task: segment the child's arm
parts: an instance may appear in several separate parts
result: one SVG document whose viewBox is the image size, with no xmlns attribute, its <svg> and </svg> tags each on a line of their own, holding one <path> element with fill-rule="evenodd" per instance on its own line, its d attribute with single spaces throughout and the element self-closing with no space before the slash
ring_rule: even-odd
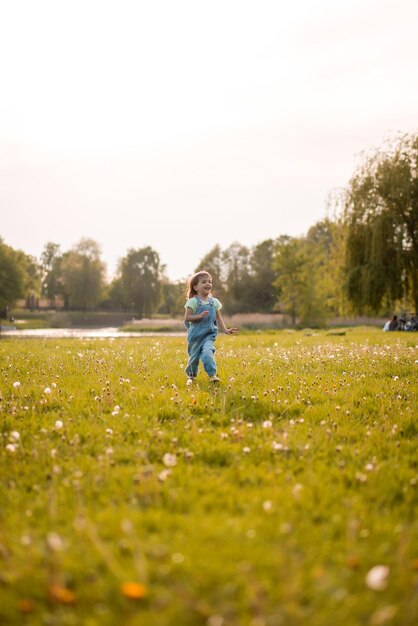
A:
<svg viewBox="0 0 418 626">
<path fill-rule="evenodd" d="M 228 328 L 226 326 L 222 316 L 220 312 L 220 310 L 219 309 L 216 313 L 217 321 L 220 328 L 225 334 L 236 334 L 238 331 L 238 329 L 234 327 Z"/>
<path fill-rule="evenodd" d="M 200 320 L 209 315 L 209 311 L 205 310 L 203 311 L 199 314 L 194 314 L 192 308 L 188 307 L 187 307 L 185 311 L 185 313 L 184 320 L 187 321 L 191 322 Z"/>
</svg>

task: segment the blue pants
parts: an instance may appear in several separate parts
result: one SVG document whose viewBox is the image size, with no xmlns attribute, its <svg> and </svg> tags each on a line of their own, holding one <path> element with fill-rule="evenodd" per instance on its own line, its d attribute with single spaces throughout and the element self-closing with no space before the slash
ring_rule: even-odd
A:
<svg viewBox="0 0 418 626">
<path fill-rule="evenodd" d="M 188 342 L 188 349 L 189 359 L 186 368 L 186 375 L 193 377 L 197 377 L 199 362 L 201 360 L 205 371 L 210 376 L 216 375 L 216 365 L 214 357 L 215 349 L 214 343 L 216 336 L 210 335 L 203 338 L 198 336 L 194 341 L 192 337 Z"/>
</svg>

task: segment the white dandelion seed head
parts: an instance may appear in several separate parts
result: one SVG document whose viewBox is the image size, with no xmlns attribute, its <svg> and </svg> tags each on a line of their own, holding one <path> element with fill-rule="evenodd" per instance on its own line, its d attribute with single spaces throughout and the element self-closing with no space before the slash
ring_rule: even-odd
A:
<svg viewBox="0 0 418 626">
<path fill-rule="evenodd" d="M 13 453 L 15 453 L 17 448 L 16 444 L 10 443 L 8 444 L 7 444 L 5 448 L 8 452 Z"/>
<path fill-rule="evenodd" d="M 158 474 L 158 478 L 160 482 L 165 482 L 170 475 L 171 475 L 172 471 L 171 469 L 164 469 Z"/>
<path fill-rule="evenodd" d="M 370 589 L 378 591 L 382 591 L 387 587 L 388 583 L 388 578 L 390 570 L 388 566 L 382 565 L 377 565 L 370 569 L 366 576 L 365 580 L 366 584 Z"/>
<path fill-rule="evenodd" d="M 62 420 L 56 420 L 55 425 L 55 429 L 59 430 L 63 428 L 64 425 Z"/>
<path fill-rule="evenodd" d="M 53 551 L 57 551 L 56 552 L 64 550 L 66 546 L 64 540 L 58 534 L 54 532 L 50 532 L 47 536 L 47 544 L 49 548 Z"/>
<path fill-rule="evenodd" d="M 20 440 L 20 433 L 17 431 L 11 431 L 9 435 L 9 441 L 13 443 L 14 442 L 19 442 Z"/>
<path fill-rule="evenodd" d="M 51 394 L 52 392 L 51 388 L 49 387 L 45 387 L 44 389 L 44 393 L 47 394 Z"/>
<path fill-rule="evenodd" d="M 177 459 L 176 455 L 170 453 L 166 453 L 163 457 L 163 464 L 167 467 L 173 467 L 177 465 Z"/>
<path fill-rule="evenodd" d="M 292 490 L 292 494 L 295 499 L 300 498 L 301 494 L 303 490 L 303 485 L 299 483 L 297 483 L 293 486 Z"/>
<path fill-rule="evenodd" d="M 15 388 L 19 388 L 21 385 L 22 384 L 18 381 L 14 381 L 16 382 L 13 382 L 13 387 Z"/>
</svg>

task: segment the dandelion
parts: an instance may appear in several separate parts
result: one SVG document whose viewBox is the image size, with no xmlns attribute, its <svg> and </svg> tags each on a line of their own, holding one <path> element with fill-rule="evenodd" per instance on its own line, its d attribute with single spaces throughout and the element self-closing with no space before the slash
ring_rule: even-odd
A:
<svg viewBox="0 0 418 626">
<path fill-rule="evenodd" d="M 397 612 L 396 606 L 392 605 L 388 605 L 382 607 L 375 612 L 371 617 L 370 622 L 372 626 L 380 626 L 392 620 L 395 616 Z"/>
<path fill-rule="evenodd" d="M 272 509 L 272 502 L 271 500 L 267 500 L 263 502 L 262 507 L 265 512 L 270 512 Z"/>
<path fill-rule="evenodd" d="M 167 467 L 173 467 L 177 465 L 177 459 L 176 455 L 168 453 L 165 453 L 163 457 L 163 464 Z"/>
<path fill-rule="evenodd" d="M 366 584 L 369 588 L 373 590 L 380 591 L 384 590 L 388 586 L 389 567 L 384 565 L 375 565 L 367 574 L 365 580 Z"/>
<path fill-rule="evenodd" d="M 25 614 L 30 613 L 34 610 L 34 603 L 29 599 L 25 598 L 18 600 L 17 607 L 20 612 Z"/>
<path fill-rule="evenodd" d="M 63 428 L 63 424 L 64 425 L 62 420 L 56 420 L 55 425 L 55 429 L 59 430 Z"/>
<path fill-rule="evenodd" d="M 52 393 L 51 388 L 49 387 L 45 387 L 44 392 L 44 394 L 48 394 L 47 395 Z"/>
<path fill-rule="evenodd" d="M 15 444 L 11 443 L 8 443 L 5 448 L 7 451 L 11 453 L 15 453 L 17 449 L 17 446 Z"/>
<path fill-rule="evenodd" d="M 15 388 L 19 388 L 21 385 L 22 384 L 18 381 L 16 381 L 13 383 L 13 387 Z"/>
<path fill-rule="evenodd" d="M 9 436 L 9 441 L 13 443 L 18 443 L 20 440 L 20 433 L 17 431 L 12 431 Z"/>
<path fill-rule="evenodd" d="M 362 483 L 368 482 L 367 481 L 367 476 L 363 473 L 359 471 L 355 473 L 355 476 L 356 480 Z"/>
<path fill-rule="evenodd" d="M 250 453 L 251 452 L 251 448 L 247 446 L 243 448 L 243 453 L 246 454 Z"/>
<path fill-rule="evenodd" d="M 54 532 L 50 532 L 47 536 L 46 542 L 49 549 L 55 552 L 59 552 L 64 550 L 66 546 L 64 541 L 58 534 Z"/>
<path fill-rule="evenodd" d="M 263 428 L 267 428 L 265 429 L 271 428 L 273 424 L 272 424 L 271 420 L 264 420 L 262 424 Z"/>
<path fill-rule="evenodd" d="M 133 582 L 126 582 L 121 585 L 121 592 L 123 596 L 129 599 L 134 600 L 139 600 L 146 597 L 148 594 L 148 588 L 144 584 Z"/>
<path fill-rule="evenodd" d="M 302 490 L 303 490 L 303 485 L 299 483 L 297 483 L 293 486 L 292 490 L 292 494 L 295 499 L 296 499 L 300 498 Z"/>
<path fill-rule="evenodd" d="M 276 451 L 282 451 L 286 452 L 290 449 L 288 447 L 283 444 L 279 442 L 273 442 L 272 445 L 273 450 Z"/>
<path fill-rule="evenodd" d="M 292 527 L 290 523 L 289 522 L 285 522 L 281 524 L 280 529 L 281 534 L 285 534 L 284 535 L 288 534 L 292 531 Z"/>
<path fill-rule="evenodd" d="M 170 469 L 164 469 L 158 474 L 158 478 L 160 482 L 165 482 L 170 475 L 172 474 L 172 470 Z"/>
<path fill-rule="evenodd" d="M 179 564 L 183 562 L 184 562 L 185 558 L 183 554 L 179 553 L 174 553 L 172 556 L 172 561 L 175 563 Z"/>
<path fill-rule="evenodd" d="M 49 596 L 52 601 L 62 604 L 72 604 L 75 602 L 76 598 L 75 594 L 67 588 L 59 585 L 50 585 L 49 590 Z"/>
</svg>

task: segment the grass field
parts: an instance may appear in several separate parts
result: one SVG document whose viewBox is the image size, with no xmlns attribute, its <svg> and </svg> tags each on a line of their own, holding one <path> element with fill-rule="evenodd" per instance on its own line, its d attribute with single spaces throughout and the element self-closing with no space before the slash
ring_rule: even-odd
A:
<svg viewBox="0 0 418 626">
<path fill-rule="evenodd" d="M 220 337 L 216 345 L 221 384 L 211 388 L 202 372 L 191 389 L 185 386 L 185 339 L 174 337 L 103 340 L 1 340 L 0 543 L 0 623 L 9 625 L 168 626 L 333 626 L 415 626 L 418 622 L 418 408 L 417 404 L 418 334 L 357 329 L 340 334 L 289 332 Z"/>
</svg>

